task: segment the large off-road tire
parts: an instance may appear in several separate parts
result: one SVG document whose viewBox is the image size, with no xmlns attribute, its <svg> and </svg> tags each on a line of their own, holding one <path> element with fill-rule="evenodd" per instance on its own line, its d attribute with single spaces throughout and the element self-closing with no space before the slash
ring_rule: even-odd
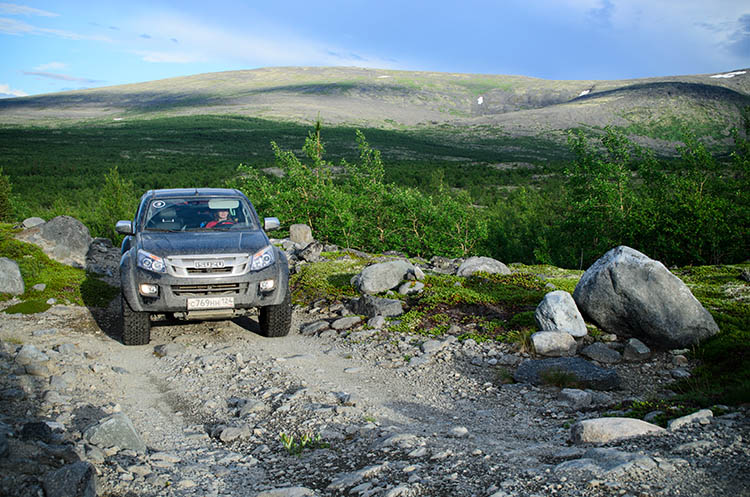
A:
<svg viewBox="0 0 750 497">
<path fill-rule="evenodd" d="M 261 307 L 259 311 L 259 322 L 261 334 L 268 337 L 279 337 L 288 335 L 291 326 L 292 312 L 291 298 L 289 289 L 287 289 L 285 297 L 281 304 Z"/>
<path fill-rule="evenodd" d="M 150 339 L 151 325 L 149 312 L 137 312 L 132 309 L 125 298 L 121 295 L 122 337 L 122 341 L 124 345 L 145 345 L 149 343 Z"/>
</svg>

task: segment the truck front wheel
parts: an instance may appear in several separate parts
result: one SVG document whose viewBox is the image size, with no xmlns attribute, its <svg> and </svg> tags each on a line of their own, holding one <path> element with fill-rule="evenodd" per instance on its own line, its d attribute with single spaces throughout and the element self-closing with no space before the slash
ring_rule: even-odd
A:
<svg viewBox="0 0 750 497">
<path fill-rule="evenodd" d="M 149 343 L 151 327 L 150 316 L 148 312 L 137 312 L 132 309 L 125 298 L 121 295 L 122 337 L 123 345 L 145 345 Z"/>
<path fill-rule="evenodd" d="M 291 298 L 289 289 L 287 289 L 285 297 L 281 304 L 261 307 L 259 313 L 259 322 L 261 334 L 268 337 L 279 337 L 288 335 L 291 326 L 292 314 Z"/>
</svg>

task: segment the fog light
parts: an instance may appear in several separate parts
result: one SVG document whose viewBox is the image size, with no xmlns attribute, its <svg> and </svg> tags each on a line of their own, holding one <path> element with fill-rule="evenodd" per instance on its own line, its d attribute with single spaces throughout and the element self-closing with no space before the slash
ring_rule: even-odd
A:
<svg viewBox="0 0 750 497">
<path fill-rule="evenodd" d="M 260 290 L 263 291 L 270 291 L 274 289 L 275 287 L 275 280 L 271 279 L 267 279 L 269 280 L 264 280 L 260 282 Z"/>
<path fill-rule="evenodd" d="M 158 287 L 157 285 L 149 284 L 145 284 L 145 283 L 139 285 L 139 291 L 141 295 L 148 296 L 154 296 L 158 295 Z"/>
</svg>

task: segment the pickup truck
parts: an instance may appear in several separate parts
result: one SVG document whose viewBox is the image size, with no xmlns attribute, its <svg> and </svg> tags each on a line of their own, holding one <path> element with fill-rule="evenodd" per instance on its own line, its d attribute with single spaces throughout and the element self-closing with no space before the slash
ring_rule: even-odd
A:
<svg viewBox="0 0 750 497">
<path fill-rule="evenodd" d="M 133 221 L 117 221 L 116 232 L 126 235 L 122 245 L 120 268 L 122 303 L 122 340 L 125 345 L 144 345 L 149 343 L 151 334 L 151 316 L 159 314 L 175 319 L 194 320 L 228 319 L 246 314 L 252 309 L 259 308 L 259 327 L 262 334 L 273 337 L 288 335 L 292 316 L 288 264 L 285 254 L 271 243 L 265 231 L 279 228 L 278 218 L 265 218 L 262 226 L 252 203 L 240 191 L 232 189 L 197 188 L 150 190 L 143 195 Z"/>
</svg>

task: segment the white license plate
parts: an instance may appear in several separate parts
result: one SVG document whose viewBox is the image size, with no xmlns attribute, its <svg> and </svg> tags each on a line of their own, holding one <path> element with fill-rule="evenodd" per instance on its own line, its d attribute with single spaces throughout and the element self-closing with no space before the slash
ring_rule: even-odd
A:
<svg viewBox="0 0 750 497">
<path fill-rule="evenodd" d="M 187 298 L 187 310 L 219 309 L 226 308 L 234 308 L 234 302 L 233 297 L 210 297 L 206 298 Z"/>
</svg>

